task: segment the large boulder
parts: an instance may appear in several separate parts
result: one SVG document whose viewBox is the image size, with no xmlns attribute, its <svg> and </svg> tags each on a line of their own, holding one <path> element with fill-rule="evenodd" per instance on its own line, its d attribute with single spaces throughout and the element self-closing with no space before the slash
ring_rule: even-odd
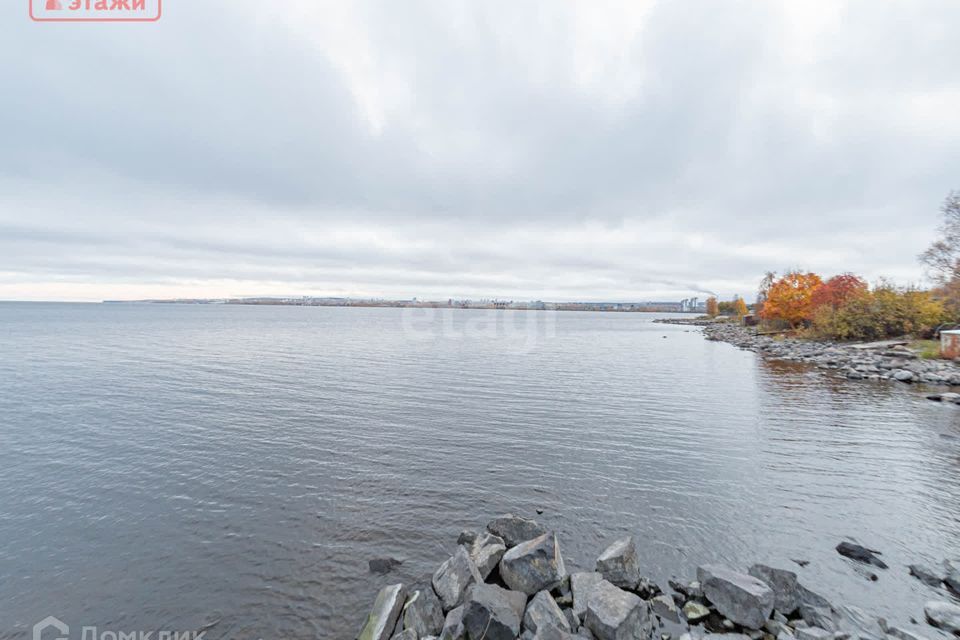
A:
<svg viewBox="0 0 960 640">
<path fill-rule="evenodd" d="M 799 595 L 797 574 L 791 571 L 771 567 L 761 564 L 755 564 L 747 571 L 750 575 L 764 582 L 774 590 L 774 608 L 781 613 L 788 616 L 796 611 L 799 606 L 800 599 Z"/>
<path fill-rule="evenodd" d="M 427 588 L 415 591 L 409 596 L 403 610 L 402 617 L 404 630 L 412 630 L 417 634 L 417 638 L 436 636 L 441 632 L 444 622 L 444 617 L 440 600 L 431 588 Z"/>
<path fill-rule="evenodd" d="M 383 587 L 377 595 L 373 606 L 359 635 L 357 640 L 390 640 L 395 629 L 406 599 L 406 593 L 402 583 Z"/>
<path fill-rule="evenodd" d="M 799 611 L 802 619 L 807 625 L 826 629 L 830 631 L 838 631 L 836 610 L 826 598 L 806 588 L 802 585 L 798 585 Z"/>
<path fill-rule="evenodd" d="M 837 545 L 836 549 L 838 553 L 853 560 L 866 564 L 870 564 L 882 569 L 888 569 L 887 565 L 878 557 L 879 552 L 869 549 L 858 544 L 846 541 L 843 541 Z"/>
<path fill-rule="evenodd" d="M 527 606 L 523 618 L 523 627 L 525 631 L 536 633 L 543 625 L 552 625 L 564 631 L 570 632 L 570 625 L 563 612 L 548 591 L 541 591 L 534 596 Z"/>
<path fill-rule="evenodd" d="M 463 618 L 464 608 L 462 605 L 453 609 L 447 613 L 441 633 L 438 640 L 464 640 L 467 636 L 463 624 Z"/>
<path fill-rule="evenodd" d="M 493 584 L 476 584 L 469 587 L 464 603 L 463 624 L 468 640 L 513 640 L 520 635 L 522 618 L 526 601 L 526 595 L 519 592 L 507 590 Z"/>
<path fill-rule="evenodd" d="M 532 595 L 542 590 L 552 588 L 560 583 L 566 574 L 564 563 L 560 552 L 558 541 L 555 534 L 545 534 L 513 547 L 505 553 L 500 563 L 500 575 L 506 585 L 511 589 Z"/>
<path fill-rule="evenodd" d="M 636 595 L 619 588 L 603 579 L 593 590 L 587 603 L 584 626 L 591 631 L 598 640 L 646 640 L 651 631 L 651 623 L 647 604 Z"/>
<path fill-rule="evenodd" d="M 597 588 L 600 583 L 604 580 L 601 574 L 593 572 L 577 572 L 570 575 L 570 585 L 573 599 L 572 608 L 573 613 L 578 619 L 582 620 L 587 610 L 587 603 L 591 595 Z"/>
<path fill-rule="evenodd" d="M 960 596 L 960 559 L 944 560 L 944 566 L 946 574 L 943 579 L 944 584 L 952 591 Z"/>
<path fill-rule="evenodd" d="M 924 609 L 925 615 L 929 623 L 934 626 L 952 633 L 956 635 L 960 635 L 960 606 L 952 603 L 941 601 L 930 601 L 925 604 Z"/>
<path fill-rule="evenodd" d="M 550 624 L 542 625 L 533 637 L 533 640 L 582 640 L 582 636 L 576 635 Z"/>
<path fill-rule="evenodd" d="M 476 535 L 469 545 L 465 545 L 482 579 L 485 580 L 498 565 L 507 548 L 503 539 L 488 532 L 483 532 Z"/>
<path fill-rule="evenodd" d="M 461 546 L 457 550 L 454 555 L 442 564 L 432 578 L 432 585 L 441 602 L 444 611 L 448 611 L 462 604 L 465 593 L 468 587 L 476 583 L 482 583 L 483 580 L 465 548 Z"/>
<path fill-rule="evenodd" d="M 697 573 L 706 598 L 714 605 L 719 613 L 736 624 L 755 630 L 761 629 L 773 610 L 775 598 L 773 590 L 765 582 L 747 574 L 743 574 L 718 565 L 706 565 L 698 568 Z"/>
<path fill-rule="evenodd" d="M 487 530 L 494 535 L 502 538 L 508 548 L 513 547 L 525 541 L 544 535 L 547 531 L 534 520 L 520 517 L 512 514 L 507 514 L 493 520 L 487 524 Z"/>
<path fill-rule="evenodd" d="M 680 620 L 679 612 L 674 601 L 670 596 L 664 595 L 659 595 L 649 600 L 649 605 L 653 613 L 663 620 L 679 624 Z"/>
<path fill-rule="evenodd" d="M 607 548 L 598 558 L 596 564 L 596 572 L 600 573 L 607 581 L 619 587 L 631 590 L 635 589 L 641 578 L 639 562 L 637 556 L 633 537 L 629 536 L 616 541 Z"/>
</svg>

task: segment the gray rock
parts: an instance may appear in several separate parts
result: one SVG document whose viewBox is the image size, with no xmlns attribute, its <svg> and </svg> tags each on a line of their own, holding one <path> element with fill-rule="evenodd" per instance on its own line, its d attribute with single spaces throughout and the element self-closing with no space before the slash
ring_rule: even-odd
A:
<svg viewBox="0 0 960 640">
<path fill-rule="evenodd" d="M 791 615 L 799 606 L 799 598 L 797 574 L 791 571 L 774 568 L 761 564 L 755 564 L 747 571 L 750 575 L 761 580 L 773 589 L 775 598 L 774 605 L 775 610 L 785 615 Z"/>
<path fill-rule="evenodd" d="M 545 589 L 550 589 L 559 584 L 567 574 L 555 534 L 545 534 L 522 543 L 508 550 L 504 555 L 500 563 L 500 575 L 506 585 L 511 589 L 531 595 Z"/>
<path fill-rule="evenodd" d="M 581 620 L 577 617 L 572 608 L 563 608 L 562 611 L 568 623 L 570 629 L 573 633 L 577 632 L 581 624 Z"/>
<path fill-rule="evenodd" d="M 773 590 L 764 582 L 750 575 L 739 573 L 718 565 L 706 565 L 698 568 L 697 573 L 706 597 L 717 609 L 720 614 L 738 624 L 749 629 L 760 629 L 769 617 L 773 609 L 775 599 Z"/>
<path fill-rule="evenodd" d="M 357 640 L 390 640 L 406 600 L 406 593 L 402 583 L 383 587 L 377 595 L 373 606 L 359 635 Z"/>
<path fill-rule="evenodd" d="M 508 549 L 521 543 L 544 535 L 548 532 L 534 520 L 520 517 L 512 514 L 507 514 L 491 521 L 486 527 L 489 532 L 503 539 Z"/>
<path fill-rule="evenodd" d="M 683 611 L 684 615 L 689 622 L 695 623 L 705 618 L 710 615 L 710 609 L 701 603 L 694 601 L 689 601 L 683 605 Z"/>
<path fill-rule="evenodd" d="M 941 601 L 930 601 L 925 604 L 924 610 L 927 621 L 932 625 L 950 632 L 956 635 L 960 635 L 960 606 L 952 603 Z"/>
<path fill-rule="evenodd" d="M 797 640 L 834 640 L 834 633 L 818 627 L 806 627 L 804 628 L 797 629 L 795 636 Z"/>
<path fill-rule="evenodd" d="M 368 561 L 368 567 L 370 572 L 382 575 L 389 573 L 396 568 L 402 565 L 402 561 L 391 557 L 387 557 L 385 558 L 377 558 Z"/>
<path fill-rule="evenodd" d="M 441 633 L 438 640 L 464 640 L 467 636 L 463 624 L 463 619 L 464 607 L 460 606 L 453 609 L 447 613 Z"/>
<path fill-rule="evenodd" d="M 448 611 L 462 604 L 467 588 L 473 584 L 483 582 L 483 578 L 479 574 L 465 547 L 459 547 L 454 555 L 442 564 L 432 578 L 433 587 L 441 602 L 444 611 Z"/>
<path fill-rule="evenodd" d="M 623 590 L 604 580 L 595 587 L 588 600 L 584 624 L 599 640 L 646 640 L 651 630 L 648 606 L 638 596 Z"/>
<path fill-rule="evenodd" d="M 938 587 L 943 580 L 937 573 L 925 566 L 917 564 L 909 565 L 909 573 L 929 586 Z"/>
<path fill-rule="evenodd" d="M 944 566 L 946 573 L 943 579 L 944 584 L 952 591 L 960 596 L 960 559 L 949 560 L 949 559 L 944 561 Z"/>
<path fill-rule="evenodd" d="M 416 632 L 411 629 L 407 629 L 403 631 L 392 636 L 391 640 L 419 640 L 420 636 L 417 635 Z"/>
<path fill-rule="evenodd" d="M 485 580 L 499 563 L 506 551 L 506 546 L 503 539 L 487 532 L 483 532 L 476 535 L 473 541 L 468 547 L 470 556 L 474 563 L 482 579 Z"/>
<path fill-rule="evenodd" d="M 898 369 L 893 372 L 892 377 L 896 380 L 900 382 L 909 383 L 913 382 L 915 378 L 915 374 L 913 372 L 903 369 Z"/>
<path fill-rule="evenodd" d="M 523 628 L 534 633 L 544 625 L 552 625 L 564 631 L 570 632 L 571 628 L 567 619 L 548 591 L 540 591 L 530 601 L 523 616 Z"/>
<path fill-rule="evenodd" d="M 491 584 L 474 584 L 469 587 L 464 603 L 463 624 L 468 640 L 513 640 L 519 636 L 521 631 L 521 621 L 526 603 L 526 595 L 515 591 L 510 591 Z"/>
<path fill-rule="evenodd" d="M 629 536 L 616 541 L 607 548 L 598 558 L 596 564 L 596 571 L 602 575 L 605 579 L 616 586 L 626 589 L 634 589 L 640 581 L 640 568 L 633 537 Z"/>
<path fill-rule="evenodd" d="M 463 530 L 459 535 L 457 540 L 457 544 L 460 545 L 468 546 L 472 544 L 476 538 L 478 534 L 477 532 L 467 530 Z"/>
<path fill-rule="evenodd" d="M 652 612 L 660 618 L 675 623 L 679 623 L 680 619 L 679 612 L 672 598 L 665 595 L 660 595 L 653 598 L 648 602 Z"/>
<path fill-rule="evenodd" d="M 584 572 L 571 573 L 570 580 L 571 590 L 573 597 L 573 612 L 581 621 L 585 615 L 589 598 L 603 580 L 602 575 L 598 573 Z"/>
<path fill-rule="evenodd" d="M 575 640 L 581 636 L 576 636 L 567 631 L 550 624 L 542 625 L 533 637 L 534 640 Z"/>
<path fill-rule="evenodd" d="M 444 617 L 441 602 L 430 587 L 413 592 L 407 600 L 402 613 L 403 626 L 404 630 L 412 630 L 417 634 L 416 638 L 435 636 L 441 632 L 444 625 Z"/>
<path fill-rule="evenodd" d="M 859 640 L 884 640 L 886 633 L 885 628 L 887 623 L 883 620 L 875 618 L 869 615 L 864 611 L 856 607 L 845 605 L 835 607 L 835 619 L 839 631 Z"/>
<path fill-rule="evenodd" d="M 855 543 L 844 541 L 836 546 L 837 552 L 844 556 L 856 561 L 876 566 L 882 569 L 888 568 L 886 564 L 876 556 L 880 553 Z"/>
<path fill-rule="evenodd" d="M 798 591 L 800 600 L 799 609 L 802 620 L 809 626 L 814 626 L 826 629 L 832 631 L 836 631 L 838 627 L 835 620 L 834 609 L 830 603 L 822 596 L 800 585 L 799 584 Z"/>
</svg>

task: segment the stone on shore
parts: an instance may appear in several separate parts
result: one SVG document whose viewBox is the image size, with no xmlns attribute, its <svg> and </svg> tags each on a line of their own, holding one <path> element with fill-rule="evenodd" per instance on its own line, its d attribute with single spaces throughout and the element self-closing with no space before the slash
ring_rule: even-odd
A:
<svg viewBox="0 0 960 640">
<path fill-rule="evenodd" d="M 420 636 L 418 636 L 416 632 L 411 629 L 407 629 L 392 636 L 391 640 L 420 640 Z"/>
<path fill-rule="evenodd" d="M 395 629 L 406 599 L 406 593 L 402 583 L 383 587 L 377 595 L 373 606 L 359 635 L 357 640 L 390 640 Z"/>
<path fill-rule="evenodd" d="M 719 613 L 733 622 L 749 629 L 761 629 L 773 610 L 775 598 L 773 590 L 764 582 L 750 575 L 740 573 L 718 565 L 706 565 L 698 568 L 697 574 L 707 599 L 715 606 Z"/>
<path fill-rule="evenodd" d="M 913 564 L 909 566 L 909 572 L 910 574 L 929 586 L 938 587 L 943 580 L 940 575 L 936 573 L 931 569 L 923 565 Z"/>
<path fill-rule="evenodd" d="M 925 615 L 929 623 L 934 626 L 950 632 L 956 635 L 960 635 L 960 606 L 952 603 L 941 601 L 930 601 L 925 604 L 924 609 Z"/>
<path fill-rule="evenodd" d="M 465 548 L 461 546 L 457 550 L 454 555 L 442 564 L 432 578 L 432 585 L 441 602 L 444 611 L 448 611 L 462 604 L 467 588 L 473 584 L 484 582 Z"/>
<path fill-rule="evenodd" d="M 599 640 L 646 640 L 651 628 L 648 605 L 636 595 L 619 588 L 603 579 L 593 590 L 588 601 L 584 624 Z"/>
<path fill-rule="evenodd" d="M 881 560 L 877 556 L 879 552 L 867 548 L 855 543 L 844 541 L 836 546 L 837 552 L 846 557 L 859 562 L 876 566 L 882 569 L 888 568 L 886 564 Z"/>
<path fill-rule="evenodd" d="M 774 603 L 774 609 L 785 615 L 789 615 L 796 611 L 799 606 L 799 598 L 797 574 L 791 571 L 771 567 L 761 564 L 755 564 L 747 571 L 750 575 L 764 582 L 773 589 L 775 598 Z"/>
<path fill-rule="evenodd" d="M 810 626 L 812 627 L 803 627 L 796 629 L 795 636 L 797 640 L 833 640 L 835 633 L 818 627 Z"/>
<path fill-rule="evenodd" d="M 475 584 L 469 587 L 464 603 L 463 624 L 468 640 L 513 640 L 520 635 L 522 618 L 527 599 L 525 594 L 507 590 L 493 584 Z"/>
<path fill-rule="evenodd" d="M 582 639 L 583 636 L 575 635 L 565 630 L 550 624 L 542 625 L 533 637 L 533 640 L 575 640 Z"/>
<path fill-rule="evenodd" d="M 421 590 L 415 591 L 407 600 L 402 613 L 403 625 L 404 630 L 411 630 L 415 632 L 417 638 L 435 636 L 441 632 L 444 624 L 444 617 L 440 600 L 430 587 Z"/>
<path fill-rule="evenodd" d="M 535 633 L 545 625 L 552 625 L 564 631 L 571 631 L 569 623 L 563 612 L 548 591 L 541 591 L 534 596 L 529 603 L 523 616 L 523 629 Z"/>
<path fill-rule="evenodd" d="M 503 539 L 487 532 L 483 532 L 476 535 L 472 542 L 467 547 L 470 555 L 482 579 L 486 580 L 499 563 L 507 549 Z"/>
<path fill-rule="evenodd" d="M 570 583 L 573 600 L 572 609 L 574 615 L 582 621 L 587 609 L 587 603 L 591 595 L 597 588 L 599 583 L 603 581 L 603 575 L 593 572 L 577 572 L 570 575 Z"/>
<path fill-rule="evenodd" d="M 943 579 L 943 581 L 948 588 L 956 594 L 960 596 L 960 559 L 949 559 L 944 561 L 944 566 L 946 573 Z"/>
<path fill-rule="evenodd" d="M 649 600 L 649 605 L 653 613 L 663 620 L 675 623 L 679 623 L 680 619 L 678 610 L 672 598 L 666 595 L 659 595 Z"/>
<path fill-rule="evenodd" d="M 550 589 L 559 584 L 566 575 L 566 571 L 555 534 L 545 534 L 513 547 L 504 554 L 500 564 L 500 575 L 506 585 L 511 589 L 531 595 L 545 589 Z"/>
<path fill-rule="evenodd" d="M 802 619 L 807 625 L 819 627 L 832 631 L 837 631 L 834 608 L 826 598 L 800 585 L 798 589 L 799 601 L 799 611 Z"/>
<path fill-rule="evenodd" d="M 466 635 L 463 623 L 464 606 L 459 606 L 447 613 L 441 633 L 438 640 L 464 640 Z"/>
<path fill-rule="evenodd" d="M 520 517 L 512 514 L 507 514 L 491 521 L 487 526 L 487 530 L 494 535 L 500 537 L 505 543 L 508 549 L 521 543 L 542 536 L 548 532 L 534 520 Z"/>
<path fill-rule="evenodd" d="M 635 589 L 641 578 L 639 562 L 636 551 L 634 540 L 632 535 L 614 542 L 598 557 L 596 564 L 596 571 L 602 575 L 606 580 L 618 587 L 631 590 Z"/>
<path fill-rule="evenodd" d="M 683 609 L 684 617 L 690 622 L 695 623 L 710 616 L 710 609 L 701 603 L 694 601 L 690 601 L 684 604 Z"/>
</svg>

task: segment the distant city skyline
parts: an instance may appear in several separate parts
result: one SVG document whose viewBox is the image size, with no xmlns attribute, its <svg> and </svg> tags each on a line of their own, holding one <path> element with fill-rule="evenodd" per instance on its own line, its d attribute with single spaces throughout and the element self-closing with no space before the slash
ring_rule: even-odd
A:
<svg viewBox="0 0 960 640">
<path fill-rule="evenodd" d="M 4 142 L 0 147 L 0 300 L 79 300 L 286 295 L 462 297 L 499 296 L 519 299 L 612 300 L 752 297 L 765 271 L 804 268 L 827 276 L 852 270 L 873 282 L 884 275 L 903 285 L 925 281 L 916 257 L 935 238 L 939 205 L 951 189 L 960 189 L 960 42 L 951 26 L 960 23 L 960 4 L 950 0 L 880 3 L 858 1 L 662 2 L 464 1 L 408 3 L 293 0 L 274 12 L 255 0 L 212 0 L 202 3 L 171 3 L 157 24 L 58 24 L 32 23 L 23 2 L 0 6 L 0 37 L 21 62 L 2 65 Z"/>
</svg>

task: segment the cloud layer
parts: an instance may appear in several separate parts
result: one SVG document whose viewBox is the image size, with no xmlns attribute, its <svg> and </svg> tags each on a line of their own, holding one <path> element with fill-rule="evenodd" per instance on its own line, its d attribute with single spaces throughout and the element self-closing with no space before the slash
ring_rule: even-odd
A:
<svg viewBox="0 0 960 640">
<path fill-rule="evenodd" d="M 960 41 L 954 36 L 960 8 L 953 0 L 896 2 L 535 2 L 466 1 L 354 2 L 207 0 L 167 5 L 162 22 L 150 25 L 32 24 L 15 1 L 0 8 L 0 34 L 10 55 L 0 65 L 4 141 L 0 148 L 0 299 L 67 299 L 306 294 L 631 300 L 677 298 L 704 291 L 750 295 L 763 271 L 797 266 L 829 273 L 847 271 L 917 282 L 922 274 L 914 258 L 933 237 L 939 201 L 960 184 Z"/>
</svg>

